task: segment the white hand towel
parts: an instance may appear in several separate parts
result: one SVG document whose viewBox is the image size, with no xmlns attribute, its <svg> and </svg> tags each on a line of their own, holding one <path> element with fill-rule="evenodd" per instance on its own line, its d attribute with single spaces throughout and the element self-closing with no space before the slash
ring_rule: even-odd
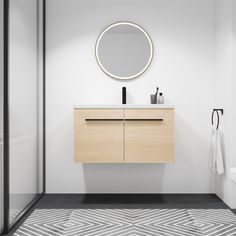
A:
<svg viewBox="0 0 236 236">
<path fill-rule="evenodd" d="M 216 167 L 218 175 L 220 175 L 224 174 L 224 168 L 223 155 L 221 143 L 221 134 L 220 130 L 216 130 Z"/>
<path fill-rule="evenodd" d="M 211 140 L 211 155 L 209 161 L 209 166 L 210 170 L 212 170 L 214 174 L 216 171 L 216 129 L 213 125 L 212 127 Z"/>
</svg>

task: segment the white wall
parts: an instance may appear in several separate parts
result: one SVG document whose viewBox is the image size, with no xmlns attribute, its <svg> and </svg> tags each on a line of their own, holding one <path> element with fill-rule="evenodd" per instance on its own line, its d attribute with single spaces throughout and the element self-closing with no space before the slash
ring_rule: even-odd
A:
<svg viewBox="0 0 236 236">
<path fill-rule="evenodd" d="M 214 0 L 145 0 L 96 0 L 48 0 L 47 5 L 47 92 L 47 116 L 46 121 L 47 127 L 47 193 L 109 193 L 113 192 L 122 193 L 206 193 L 213 192 L 211 185 L 211 175 L 208 169 L 208 162 L 210 143 L 210 117 L 214 93 L 213 89 L 215 70 L 215 9 Z M 176 105 L 175 136 L 175 151 L 176 163 L 167 165 L 124 164 L 89 164 L 85 165 L 73 163 L 73 106 L 77 104 L 106 103 L 120 103 L 121 97 L 121 89 L 124 85 L 128 87 L 128 103 L 149 103 L 149 95 L 155 91 L 156 86 L 160 87 L 168 102 Z M 108 25 L 114 22 L 123 20 L 135 22 L 144 27 L 151 36 L 154 43 L 155 53 L 152 65 L 144 75 L 137 79 L 127 82 L 117 81 L 106 76 L 97 65 L 94 55 L 95 42 L 100 32 Z"/>
<path fill-rule="evenodd" d="M 233 83 L 232 90 L 232 108 L 233 106 L 232 129 L 233 133 L 232 138 L 233 153 L 231 163 L 231 167 L 236 167 L 236 147 L 235 143 L 236 125 L 236 92 L 235 94 L 236 86 L 236 79 L 235 81 L 236 75 L 236 2 L 233 0 L 232 1 L 232 12 L 231 10 L 232 18 L 232 43 L 233 47 L 232 48 L 233 55 L 232 64 L 232 71 L 233 69 L 232 76 L 232 85 Z M 231 182 L 231 201 L 230 205 L 231 207 L 236 209 L 236 185 Z"/>
<path fill-rule="evenodd" d="M 235 101 L 236 97 L 235 93 L 236 85 L 235 81 L 236 51 L 235 43 L 236 21 L 235 15 L 236 9 L 236 5 L 234 0 L 217 0 L 216 3 L 216 84 L 215 105 L 218 107 L 223 107 L 225 112 L 222 118 L 222 138 L 224 139 L 225 147 L 225 174 L 222 176 L 216 176 L 216 192 L 231 208 L 236 208 L 236 185 L 233 184 L 230 178 L 229 171 L 230 167 L 236 166 L 235 156 L 236 154 L 235 141 L 234 143 L 236 127 L 235 121 L 236 115 L 236 105 Z"/>
<path fill-rule="evenodd" d="M 232 51 L 233 55 L 232 68 L 233 72 L 232 73 L 232 84 L 233 82 L 232 91 L 232 107 L 234 108 L 233 113 L 233 122 L 234 120 L 233 127 L 233 132 L 235 135 L 236 131 L 236 95 L 235 91 L 236 87 L 236 49 L 236 1 L 234 1 L 232 0 L 232 9 L 231 13 L 232 17 Z M 234 148 L 233 153 L 235 154 L 233 158 L 232 159 L 232 166 L 236 166 L 236 145 L 233 145 Z M 235 197 L 236 200 L 236 195 L 234 195 Z M 236 191 L 236 188 L 234 185 L 235 189 Z M 235 205 L 236 207 L 236 204 Z"/>
</svg>

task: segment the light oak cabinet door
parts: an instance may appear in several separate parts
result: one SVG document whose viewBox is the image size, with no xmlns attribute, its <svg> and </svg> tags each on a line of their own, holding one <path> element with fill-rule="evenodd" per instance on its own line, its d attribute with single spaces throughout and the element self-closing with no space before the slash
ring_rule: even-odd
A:
<svg viewBox="0 0 236 236">
<path fill-rule="evenodd" d="M 75 143 L 74 145 L 75 149 L 74 158 L 75 161 L 86 163 L 119 163 L 124 161 L 124 130 L 123 113 L 123 109 L 75 109 L 74 114 L 75 129 L 74 136 Z"/>
<path fill-rule="evenodd" d="M 174 162 L 173 132 L 174 120 L 174 109 L 125 109 L 125 162 L 130 163 L 163 163 Z"/>
</svg>

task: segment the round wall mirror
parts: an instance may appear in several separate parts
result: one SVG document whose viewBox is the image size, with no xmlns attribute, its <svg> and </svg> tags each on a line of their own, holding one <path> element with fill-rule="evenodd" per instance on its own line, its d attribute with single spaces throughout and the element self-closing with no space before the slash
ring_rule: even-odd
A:
<svg viewBox="0 0 236 236">
<path fill-rule="evenodd" d="M 111 77 L 118 79 L 124 79 L 124 80 L 136 78 L 146 71 L 150 64 L 152 60 L 153 54 L 153 45 L 150 37 L 146 31 L 142 28 L 134 23 L 126 22 L 121 22 L 110 25 L 102 32 L 98 38 L 96 45 L 96 58 L 99 65 L 104 72 Z"/>
</svg>

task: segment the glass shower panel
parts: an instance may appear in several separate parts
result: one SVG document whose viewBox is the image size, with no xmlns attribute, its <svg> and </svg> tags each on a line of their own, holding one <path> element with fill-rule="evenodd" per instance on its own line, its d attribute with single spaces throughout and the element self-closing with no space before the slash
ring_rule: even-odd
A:
<svg viewBox="0 0 236 236">
<path fill-rule="evenodd" d="M 3 227 L 3 32 L 4 28 L 3 23 L 3 0 L 0 0 L 0 232 L 2 231 Z"/>
<path fill-rule="evenodd" d="M 42 45 L 41 35 L 40 12 L 42 2 L 39 0 L 9 0 L 9 118 L 9 123 L 10 141 L 9 146 L 10 178 L 10 223 L 14 222 L 22 212 L 42 191 L 40 177 L 42 176 L 40 166 L 42 155 L 41 147 L 42 129 L 41 121 L 40 117 L 42 116 L 40 99 L 42 98 L 42 54 L 40 53 Z"/>
</svg>

